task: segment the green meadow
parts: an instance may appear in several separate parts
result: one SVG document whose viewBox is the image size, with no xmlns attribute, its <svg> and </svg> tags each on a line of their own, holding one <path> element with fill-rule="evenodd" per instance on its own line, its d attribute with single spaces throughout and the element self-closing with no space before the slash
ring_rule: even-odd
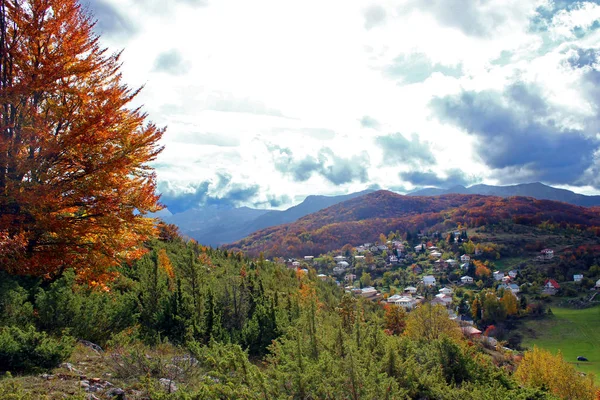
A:
<svg viewBox="0 0 600 400">
<path fill-rule="evenodd" d="M 553 315 L 541 320 L 531 320 L 526 322 L 523 327 L 524 338 L 523 345 L 530 348 L 535 345 L 553 352 L 561 351 L 565 360 L 575 365 L 578 370 L 587 373 L 593 373 L 600 380 L 600 306 L 580 310 L 563 308 L 551 308 Z M 577 356 L 585 356 L 590 362 L 577 362 Z"/>
</svg>

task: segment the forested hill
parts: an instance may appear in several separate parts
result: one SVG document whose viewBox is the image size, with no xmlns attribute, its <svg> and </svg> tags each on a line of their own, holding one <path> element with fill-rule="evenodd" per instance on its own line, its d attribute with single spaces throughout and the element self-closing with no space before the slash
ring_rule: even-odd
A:
<svg viewBox="0 0 600 400">
<path fill-rule="evenodd" d="M 538 200 L 527 197 L 511 197 L 505 198 L 493 196 L 451 194 L 431 197 L 405 196 L 386 191 L 377 191 L 333 206 L 306 216 L 293 223 L 282 225 L 261 230 L 227 247 L 241 250 L 253 256 L 263 252 L 266 257 L 315 255 L 338 249 L 347 244 L 355 245 L 376 240 L 379 234 L 397 230 L 401 232 L 429 229 L 441 230 L 454 228 L 459 224 L 470 226 L 480 226 L 507 220 L 519 224 L 536 225 L 545 221 L 572 225 L 585 229 L 591 229 L 600 234 L 600 207 L 586 208 L 548 200 Z"/>
</svg>

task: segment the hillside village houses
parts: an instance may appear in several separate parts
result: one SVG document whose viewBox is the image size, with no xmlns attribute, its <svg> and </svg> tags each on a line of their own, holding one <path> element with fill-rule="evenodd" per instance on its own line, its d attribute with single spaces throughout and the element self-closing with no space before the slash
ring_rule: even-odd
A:
<svg viewBox="0 0 600 400">
<path fill-rule="evenodd" d="M 412 310 L 418 303 L 417 299 L 416 299 L 411 296 L 401 295 L 395 294 L 397 295 L 390 296 L 387 301 L 388 303 L 403 307 L 407 310 Z"/>
<path fill-rule="evenodd" d="M 430 286 L 434 286 L 436 285 L 436 281 L 435 277 L 431 275 L 428 275 L 423 277 L 423 284 L 428 287 Z"/>
<path fill-rule="evenodd" d="M 552 295 L 556 294 L 556 293 L 560 287 L 560 285 L 553 279 L 547 279 L 545 282 L 543 292 L 546 294 Z"/>
<path fill-rule="evenodd" d="M 545 260 L 549 260 L 553 258 L 554 254 L 554 251 L 551 249 L 543 249 L 541 252 L 542 256 Z"/>
<path fill-rule="evenodd" d="M 336 255 L 333 271 L 346 286 L 346 291 L 374 302 L 386 299 L 387 304 L 392 304 L 410 311 L 426 299 L 417 295 L 418 289 L 413 286 L 406 286 L 402 292 L 388 296 L 372 286 L 358 288 L 358 277 L 369 268 L 383 272 L 388 271 L 404 270 L 408 274 L 405 279 L 420 279 L 421 283 L 428 288 L 437 286 L 439 280 L 444 283 L 463 285 L 473 285 L 476 279 L 470 275 L 472 258 L 482 254 L 483 245 L 477 244 L 471 248 L 473 253 L 458 254 L 455 247 L 451 252 L 445 244 L 437 245 L 422 234 L 422 243 L 414 247 L 414 252 L 407 246 L 408 252 L 404 253 L 405 245 L 399 240 L 387 241 L 385 246 L 379 243 L 366 243 L 355 248 L 352 254 Z M 495 286 L 491 282 L 499 283 L 495 290 L 511 291 L 516 297 L 520 292 L 520 287 L 515 281 L 522 285 L 523 280 L 518 280 L 518 273 L 516 269 L 506 272 L 494 271 L 491 278 L 479 277 L 486 287 Z M 432 304 L 440 304 L 448 309 L 449 318 L 464 320 L 465 315 L 457 316 L 452 309 L 454 303 L 452 286 L 441 288 L 431 301 Z M 561 288 L 555 279 L 545 279 L 542 293 L 555 294 Z M 550 260 L 554 257 L 554 250 L 546 248 L 536 256 L 537 261 Z M 304 256 L 303 264 L 306 266 L 321 263 L 323 259 L 312 256 Z M 292 265 L 300 270 L 301 264 L 297 259 L 288 259 L 287 264 Z M 381 274 L 377 273 L 373 278 L 376 285 L 381 285 Z M 581 282 L 584 274 L 573 274 L 574 282 Z M 372 256 L 375 260 L 371 265 L 365 266 L 364 260 Z M 318 279 L 327 280 L 332 278 L 323 273 L 316 275 Z M 394 289 L 390 284 L 389 288 L 392 293 L 397 289 L 397 282 Z M 596 283 L 596 289 L 600 291 L 600 279 Z M 431 240 L 445 237 L 439 234 Z"/>
<path fill-rule="evenodd" d="M 416 294 L 417 290 L 417 288 L 415 287 L 409 286 L 404 289 L 405 294 L 406 293 L 412 294 Z"/>
</svg>

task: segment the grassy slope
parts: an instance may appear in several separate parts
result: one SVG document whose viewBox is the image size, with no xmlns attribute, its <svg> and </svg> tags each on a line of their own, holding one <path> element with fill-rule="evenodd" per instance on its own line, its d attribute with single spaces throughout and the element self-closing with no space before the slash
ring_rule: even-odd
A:
<svg viewBox="0 0 600 400">
<path fill-rule="evenodd" d="M 561 308 L 552 308 L 553 317 L 542 320 L 534 320 L 526 322 L 523 330 L 525 337 L 522 343 L 529 348 L 535 345 L 554 352 L 560 350 L 566 361 L 573 363 L 579 371 L 590 373 L 594 373 L 599 380 L 600 376 L 600 306 L 581 310 Z M 588 358 L 590 362 L 577 362 L 576 357 L 581 355 Z"/>
</svg>

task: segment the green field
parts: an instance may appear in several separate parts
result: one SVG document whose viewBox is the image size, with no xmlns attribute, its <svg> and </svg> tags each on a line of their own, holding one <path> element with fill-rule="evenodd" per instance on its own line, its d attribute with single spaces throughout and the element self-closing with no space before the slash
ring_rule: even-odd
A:
<svg viewBox="0 0 600 400">
<path fill-rule="evenodd" d="M 600 306 L 581 310 L 561 308 L 552 308 L 553 316 L 540 320 L 532 320 L 525 323 L 522 330 L 524 336 L 523 345 L 532 349 L 534 345 L 554 352 L 561 351 L 565 360 L 575 365 L 578 370 L 587 373 L 594 373 L 600 380 Z M 585 356 L 590 362 L 577 362 L 577 356 Z"/>
</svg>

